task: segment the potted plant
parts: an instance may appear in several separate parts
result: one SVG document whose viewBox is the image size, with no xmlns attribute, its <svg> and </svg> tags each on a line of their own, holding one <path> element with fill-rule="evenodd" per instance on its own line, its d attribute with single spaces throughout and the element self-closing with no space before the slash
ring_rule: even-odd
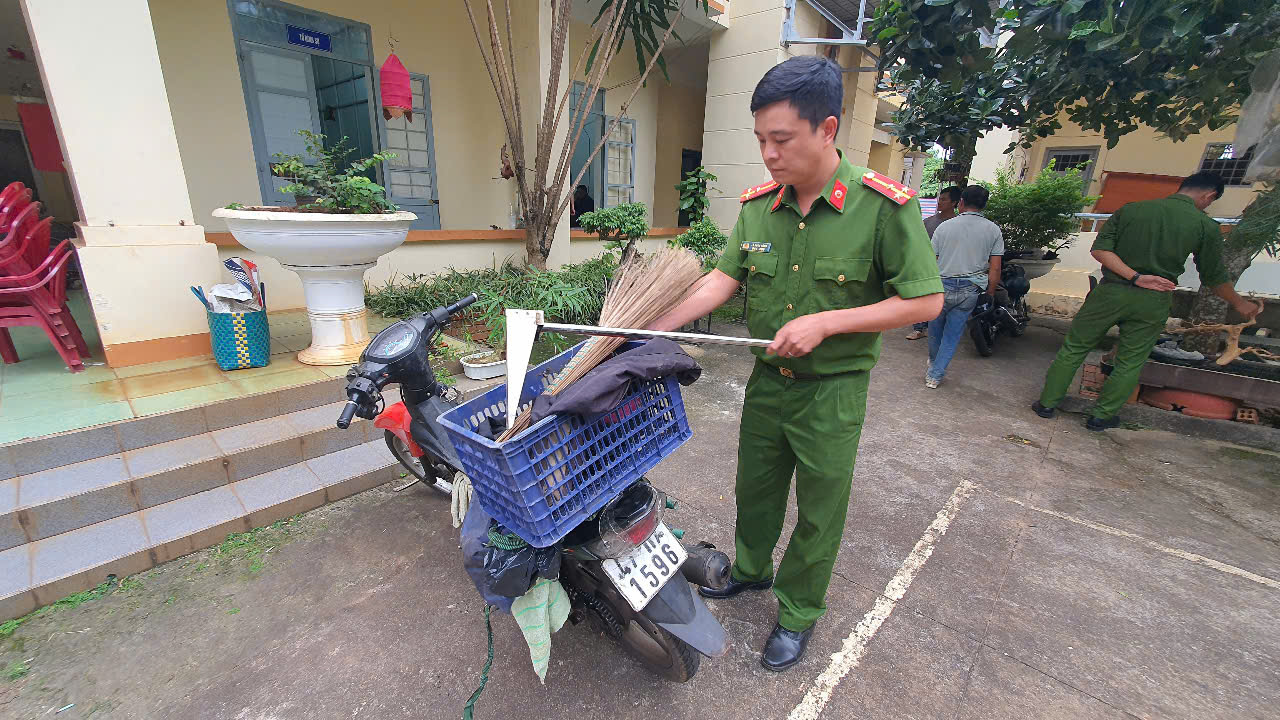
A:
<svg viewBox="0 0 1280 720">
<path fill-rule="evenodd" d="M 605 242 L 605 249 L 610 250 L 622 249 L 620 265 L 628 263 L 637 253 L 636 242 L 648 235 L 649 227 L 646 219 L 647 207 L 644 203 L 635 202 L 585 213 L 578 219 L 583 231 L 596 233 L 601 240 Z"/>
<path fill-rule="evenodd" d="M 1055 171 L 1051 162 L 1031 183 L 1015 184 L 1007 170 L 998 171 L 984 215 L 1001 228 L 1007 253 L 1019 253 L 1025 256 L 1011 258 L 1010 262 L 1023 266 L 1028 280 L 1046 275 L 1060 260 L 1058 252 L 1068 247 L 1079 230 L 1079 224 L 1074 215 L 1098 200 L 1097 196 L 1083 196 L 1083 181 L 1078 168 L 1061 174 Z"/>
<path fill-rule="evenodd" d="M 505 304 L 503 300 L 502 285 L 486 287 L 477 291 L 479 298 L 472 308 L 478 321 L 482 323 L 488 331 L 485 341 L 489 348 L 463 355 L 460 359 L 465 375 L 471 379 L 482 380 L 505 375 Z"/>
<path fill-rule="evenodd" d="M 402 244 L 416 215 L 399 211 L 386 200 L 384 188 L 363 174 L 394 155 L 385 152 L 345 164 L 352 151 L 345 140 L 326 148 L 324 136 L 301 129 L 312 164 L 304 156 L 276 153 L 272 174 L 292 181 L 280 191 L 295 197 L 299 204 L 294 206 L 245 207 L 236 203 L 213 211 L 214 217 L 222 218 L 237 241 L 247 249 L 275 258 L 282 266 L 297 273 L 303 284 L 312 336 L 311 345 L 297 356 L 300 362 L 315 365 L 343 365 L 355 362 L 369 341 L 364 300 L 363 273 L 376 264 L 378 258 Z"/>
</svg>

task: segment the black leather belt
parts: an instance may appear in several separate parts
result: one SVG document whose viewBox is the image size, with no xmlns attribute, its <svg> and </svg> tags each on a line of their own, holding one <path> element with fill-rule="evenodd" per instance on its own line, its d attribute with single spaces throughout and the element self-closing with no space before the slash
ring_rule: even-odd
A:
<svg viewBox="0 0 1280 720">
<path fill-rule="evenodd" d="M 796 372 L 786 368 L 776 366 L 766 363 L 761 364 L 786 378 L 800 380 L 820 380 L 865 372 L 864 370 L 854 370 L 823 375 L 812 374 Z"/>
</svg>

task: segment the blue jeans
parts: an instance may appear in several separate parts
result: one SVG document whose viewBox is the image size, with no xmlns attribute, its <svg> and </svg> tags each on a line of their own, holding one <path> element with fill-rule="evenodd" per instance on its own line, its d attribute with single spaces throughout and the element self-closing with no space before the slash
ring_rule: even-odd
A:
<svg viewBox="0 0 1280 720">
<path fill-rule="evenodd" d="M 941 314 L 929 323 L 928 335 L 930 366 L 927 374 L 929 378 L 940 381 L 945 376 L 946 370 L 955 353 L 961 339 L 964 335 L 968 320 L 979 299 L 980 291 L 977 285 L 966 279 L 942 278 L 945 293 L 944 304 Z"/>
</svg>

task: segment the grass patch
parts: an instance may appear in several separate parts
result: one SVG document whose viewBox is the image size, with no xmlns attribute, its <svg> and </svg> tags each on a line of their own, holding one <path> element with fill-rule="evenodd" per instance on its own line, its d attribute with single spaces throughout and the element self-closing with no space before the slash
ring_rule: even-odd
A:
<svg viewBox="0 0 1280 720">
<path fill-rule="evenodd" d="M 3 673 L 5 678 L 10 681 L 15 681 L 27 675 L 30 669 L 28 665 L 24 662 L 18 661 L 13 661 L 6 666 Z"/>
<path fill-rule="evenodd" d="M 0 638 L 10 637 L 22 624 L 34 619 L 62 611 L 76 608 L 85 603 L 90 602 L 123 588 L 112 575 L 108 580 L 91 589 L 72 594 L 59 600 L 52 604 L 38 609 L 24 616 L 6 621 L 0 625 Z M 140 583 L 136 582 L 129 587 L 140 587 Z"/>
<path fill-rule="evenodd" d="M 271 524 L 242 533 L 229 534 L 225 541 L 213 549 L 213 559 L 218 560 L 225 564 L 234 564 L 240 561 L 248 560 L 247 572 L 253 576 L 265 569 L 267 554 L 276 547 L 292 539 L 296 532 L 296 523 L 303 516 L 299 514 L 287 519 L 278 520 Z M 194 569 L 198 572 L 207 567 L 204 562 Z"/>
<path fill-rule="evenodd" d="M 745 320 L 741 298 L 734 296 L 724 304 L 712 311 L 711 316 L 714 320 L 722 322 L 742 324 Z"/>
</svg>

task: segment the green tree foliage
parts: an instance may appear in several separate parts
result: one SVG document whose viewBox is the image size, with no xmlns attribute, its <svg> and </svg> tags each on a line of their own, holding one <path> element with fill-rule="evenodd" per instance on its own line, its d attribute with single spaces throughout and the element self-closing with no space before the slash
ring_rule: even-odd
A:
<svg viewBox="0 0 1280 720">
<path fill-rule="evenodd" d="M 291 180 L 290 184 L 279 189 L 281 193 L 311 200 L 305 206 L 335 213 L 373 214 L 397 209 L 386 200 L 384 188 L 365 175 L 370 169 L 395 156 L 392 152 L 376 153 L 370 157 L 357 160 L 343 167 L 353 150 L 345 136 L 332 147 L 325 147 L 325 136 L 304 129 L 297 132 L 306 141 L 307 155 L 316 160 L 309 164 L 305 156 L 276 153 L 272 156 L 278 161 L 272 165 L 272 175 Z"/>
<path fill-rule="evenodd" d="M 728 238 L 726 234 L 709 218 L 703 218 L 692 223 L 686 232 L 670 240 L 668 245 L 683 247 L 692 251 L 702 260 L 704 271 L 708 271 L 714 267 L 716 261 L 725 248 Z"/>
<path fill-rule="evenodd" d="M 648 234 L 649 226 L 646 218 L 647 208 L 644 203 L 628 203 L 587 213 L 580 216 L 579 223 L 583 230 L 597 234 L 601 240 L 605 241 L 605 247 L 610 250 L 621 249 L 623 264 L 636 254 L 635 242 Z"/>
<path fill-rule="evenodd" d="M 923 172 L 920 196 L 927 198 L 936 198 L 943 186 L 941 175 L 944 165 L 944 160 L 930 153 L 926 160 Z"/>
</svg>

